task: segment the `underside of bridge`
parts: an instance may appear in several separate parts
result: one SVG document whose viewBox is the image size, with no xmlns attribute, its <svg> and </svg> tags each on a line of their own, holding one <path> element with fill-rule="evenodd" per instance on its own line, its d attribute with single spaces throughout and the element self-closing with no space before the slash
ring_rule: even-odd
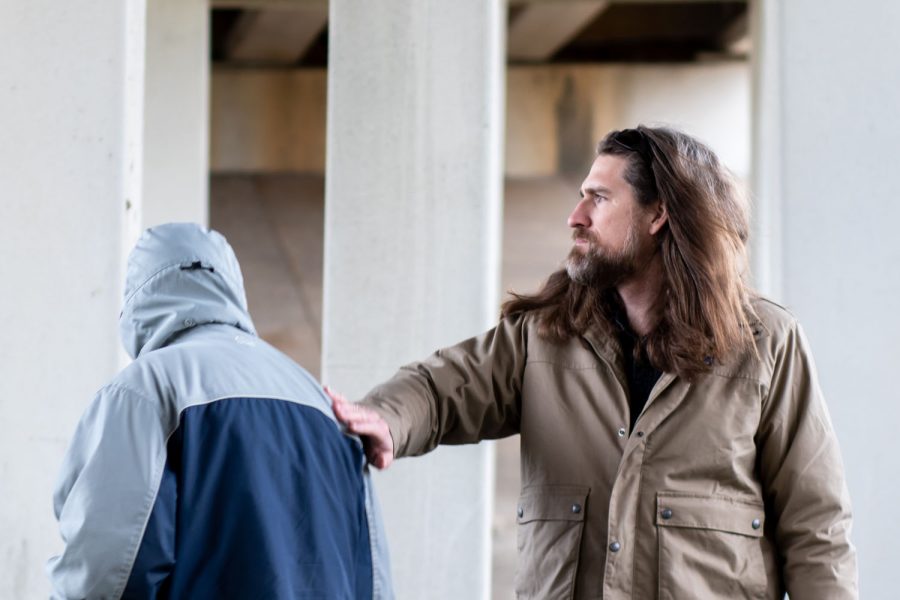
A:
<svg viewBox="0 0 900 600">
<path fill-rule="evenodd" d="M 511 2 L 508 7 L 507 56 L 510 64 L 615 63 L 663 63 L 745 59 L 750 49 L 747 1 L 691 1 L 537 0 Z M 328 54 L 328 4 L 317 0 L 220 0 L 213 2 L 211 56 L 217 66 L 297 68 L 326 66 Z"/>
</svg>

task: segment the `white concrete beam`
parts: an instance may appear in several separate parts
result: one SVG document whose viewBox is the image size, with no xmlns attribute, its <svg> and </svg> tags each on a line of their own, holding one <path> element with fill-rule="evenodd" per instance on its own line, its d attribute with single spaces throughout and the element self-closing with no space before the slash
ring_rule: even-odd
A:
<svg viewBox="0 0 900 600">
<path fill-rule="evenodd" d="M 858 551 L 861 598 L 886 598 L 896 596 L 896 559 L 900 522 L 895 517 L 900 481 L 890 474 L 900 473 L 897 433 L 900 414 L 896 381 L 900 327 L 897 310 L 900 293 L 900 237 L 896 234 L 900 215 L 900 170 L 895 167 L 900 129 L 900 64 L 896 27 L 900 20 L 900 3 L 859 0 L 850 12 L 840 0 L 756 0 L 753 22 L 756 54 L 756 205 L 762 209 L 757 233 L 772 249 L 758 258 L 770 270 L 764 282 L 803 324 L 815 355 L 821 384 L 841 446 L 854 517 L 852 540 Z"/>
<path fill-rule="evenodd" d="M 207 0 L 152 0 L 147 6 L 144 160 L 143 183 L 143 223 L 145 227 L 175 221 L 208 222 L 209 122 L 209 12 Z"/>
<path fill-rule="evenodd" d="M 229 59 L 236 62 L 257 63 L 293 64 L 302 57 L 309 47 L 326 26 L 328 18 L 328 5 L 299 5 L 289 9 L 272 9 L 244 12 L 230 33 L 227 43 L 227 54 Z"/>
<path fill-rule="evenodd" d="M 571 40 L 609 6 L 609 0 L 578 0 L 560 3 L 537 3 L 526 6 L 510 25 L 508 32 L 508 59 L 516 61 L 545 61 Z"/>
<path fill-rule="evenodd" d="M 146 6 L 144 0 L 90 0 L 62 6 L 55 0 L 0 3 L 0 73 L 0 112 L 4 117 L 0 148 L 0 181 L 4 182 L 0 212 L 0 272 L 4 293 L 0 295 L 0 366 L 0 533 L 0 598 L 47 598 L 51 591 L 43 568 L 46 560 L 61 549 L 61 540 L 52 510 L 52 495 L 63 456 L 79 417 L 97 390 L 119 369 L 123 355 L 117 335 L 117 317 L 121 306 L 125 259 L 140 229 L 144 66 Z"/>
<path fill-rule="evenodd" d="M 323 341 L 323 380 L 355 399 L 391 375 L 403 364 L 491 327 L 499 312 L 499 285 L 506 4 L 501 0 L 428 0 L 380 2 L 332 0 L 328 102 Z M 400 460 L 377 479 L 390 540 L 397 598 L 438 600 L 487 599 L 490 594 L 490 543 L 493 488 L 493 445 L 442 448 L 425 457 Z"/>
</svg>

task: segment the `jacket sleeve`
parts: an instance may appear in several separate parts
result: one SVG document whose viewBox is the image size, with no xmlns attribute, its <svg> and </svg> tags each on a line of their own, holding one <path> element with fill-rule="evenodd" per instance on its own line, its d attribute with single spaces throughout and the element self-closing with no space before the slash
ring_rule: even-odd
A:
<svg viewBox="0 0 900 600">
<path fill-rule="evenodd" d="M 496 327 L 481 335 L 436 352 L 425 360 L 405 366 L 390 380 L 374 389 L 362 401 L 378 411 L 388 423 L 394 444 L 395 457 L 425 454 L 440 444 L 464 444 L 511 435 L 519 431 L 520 395 L 527 350 L 524 316 L 501 320 Z"/>
<path fill-rule="evenodd" d="M 774 516 L 775 538 L 782 561 L 784 582 L 792 600 L 854 599 L 858 597 L 856 553 L 850 541 L 851 510 L 838 443 L 819 387 L 814 364 L 804 335 L 798 324 L 794 323 L 776 354 L 772 380 L 763 405 L 761 424 L 757 440 L 760 453 L 760 472 L 768 511 Z"/>
<path fill-rule="evenodd" d="M 52 584 L 52 599 L 89 598 L 119 598 L 125 589 L 153 505 L 165 462 L 165 442 L 156 405 L 124 388 L 108 387 L 100 391 L 80 421 L 64 460 L 54 497 L 54 509 L 64 544 L 61 554 L 50 559 L 46 567 Z"/>
</svg>

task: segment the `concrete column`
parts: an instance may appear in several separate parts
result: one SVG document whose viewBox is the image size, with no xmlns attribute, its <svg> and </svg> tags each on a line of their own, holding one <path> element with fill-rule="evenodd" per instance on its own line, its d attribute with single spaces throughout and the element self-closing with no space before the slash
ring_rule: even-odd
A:
<svg viewBox="0 0 900 600">
<path fill-rule="evenodd" d="M 900 19 L 900 4 L 875 0 L 860 0 L 850 12 L 840 0 L 757 0 L 754 7 L 755 47 L 759 53 L 756 71 L 756 191 L 762 238 L 767 242 L 765 291 L 774 290 L 803 323 L 817 359 L 819 375 L 843 452 L 855 518 L 853 537 L 859 551 L 862 598 L 884 598 L 896 596 L 896 552 L 900 521 L 896 518 L 900 465 L 897 429 L 900 417 L 896 377 L 900 321 L 897 317 L 897 299 L 900 294 L 900 242 L 898 237 L 900 173 L 894 162 L 900 142 L 900 54 L 896 29 Z"/>
<path fill-rule="evenodd" d="M 393 374 L 400 365 L 489 328 L 497 320 L 501 207 L 505 6 L 503 0 L 396 0 L 377 3 L 331 0 L 330 25 L 323 342 L 323 380 L 354 398 Z M 396 591 L 399 599 L 427 598 L 431 599 L 488 598 L 490 586 L 490 521 L 493 481 L 492 447 L 485 445 L 441 449 L 424 458 L 402 460 L 377 479 L 392 547 Z"/>
<path fill-rule="evenodd" d="M 207 0 L 150 0 L 147 5 L 145 104 L 144 197 L 144 225 L 149 226 L 172 221 L 208 222 L 209 120 L 209 8 Z"/>
<path fill-rule="evenodd" d="M 140 231 L 141 155 L 145 4 L 143 0 L 80 0 L 63 4 L 50 0 L 30 0 L 26 2 L 4 2 L 0 8 L 0 73 L 0 114 L 4 115 L 3 134 L 0 138 L 0 176 L 4 189 L 0 210 L 0 279 L 4 288 L 0 298 L 0 366 L 0 598 L 41 598 L 50 594 L 43 568 L 45 560 L 60 549 L 60 539 L 52 511 L 51 495 L 62 458 L 77 420 L 97 389 L 119 369 L 121 356 L 116 323 L 120 307 L 125 255 Z"/>
</svg>

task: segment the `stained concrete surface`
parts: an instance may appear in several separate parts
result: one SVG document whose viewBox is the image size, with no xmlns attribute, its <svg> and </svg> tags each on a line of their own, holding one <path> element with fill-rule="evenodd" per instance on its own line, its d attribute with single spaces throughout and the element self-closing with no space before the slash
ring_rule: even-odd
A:
<svg viewBox="0 0 900 600">
<path fill-rule="evenodd" d="M 243 269 L 250 310 L 260 335 L 318 376 L 320 370 L 324 199 L 324 178 L 319 175 L 278 174 L 225 174 L 212 176 L 210 183 L 210 225 L 224 234 L 233 246 Z M 509 179 L 505 186 L 503 234 L 502 290 L 532 291 L 559 265 L 571 245 L 565 219 L 577 200 L 578 178 L 542 177 Z M 495 509 L 493 523 L 492 597 L 498 600 L 513 598 L 516 557 L 516 528 L 515 509 L 519 491 L 519 437 L 496 441 Z M 360 301 L 360 310 L 365 310 L 365 302 Z"/>
</svg>

